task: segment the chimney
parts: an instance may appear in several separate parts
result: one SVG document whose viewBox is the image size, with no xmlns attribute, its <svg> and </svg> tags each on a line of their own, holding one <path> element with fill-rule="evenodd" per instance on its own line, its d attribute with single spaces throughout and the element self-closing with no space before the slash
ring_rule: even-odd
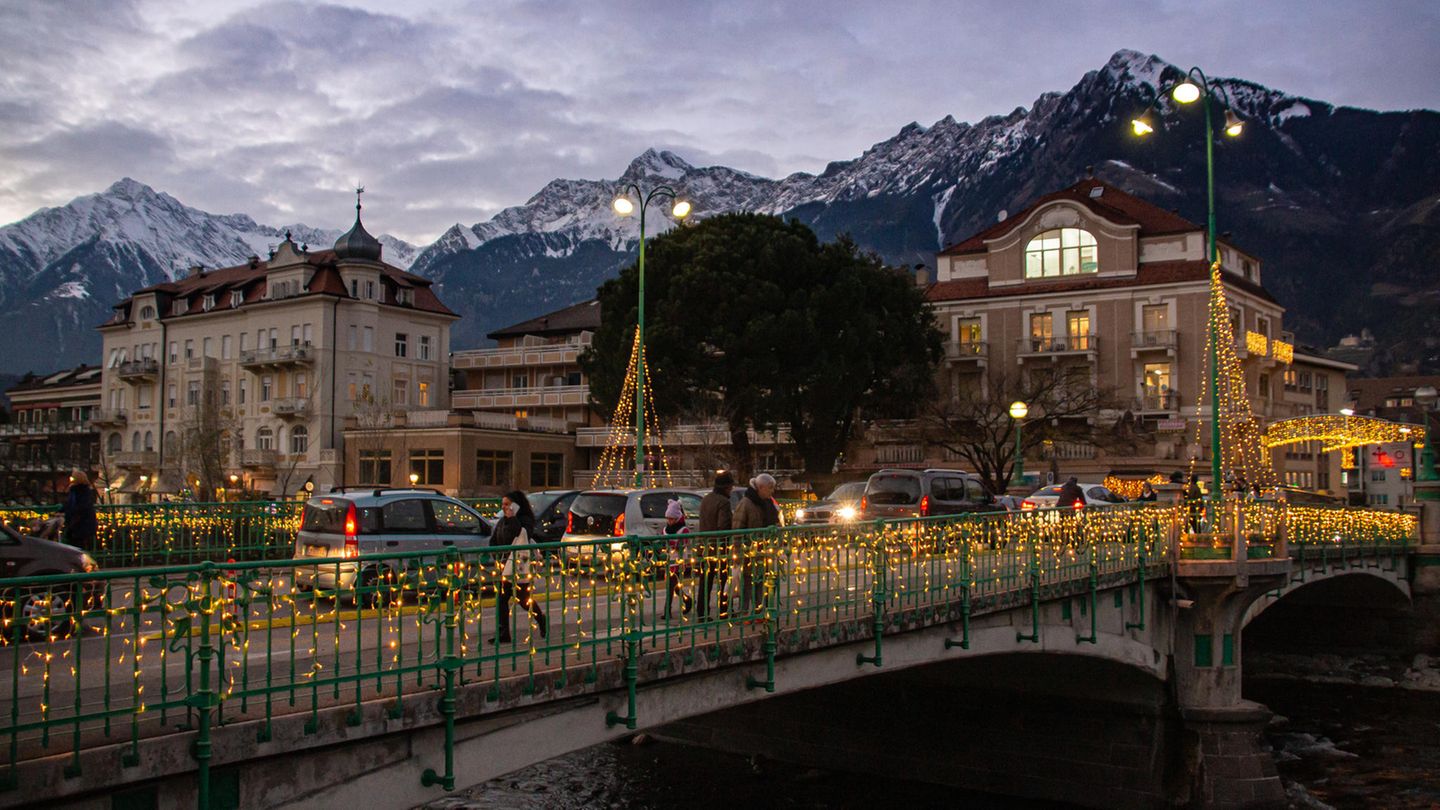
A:
<svg viewBox="0 0 1440 810">
<path fill-rule="evenodd" d="M 254 269 L 258 268 L 260 260 L 257 254 L 253 254 L 248 257 L 248 265 L 250 269 Z"/>
<path fill-rule="evenodd" d="M 928 268 L 922 263 L 917 263 L 914 267 L 915 284 L 919 287 L 926 287 L 929 283 L 929 275 Z"/>
<path fill-rule="evenodd" d="M 188 276 L 191 278 L 196 278 L 204 276 L 204 266 L 201 264 L 195 264 L 189 268 Z"/>
</svg>

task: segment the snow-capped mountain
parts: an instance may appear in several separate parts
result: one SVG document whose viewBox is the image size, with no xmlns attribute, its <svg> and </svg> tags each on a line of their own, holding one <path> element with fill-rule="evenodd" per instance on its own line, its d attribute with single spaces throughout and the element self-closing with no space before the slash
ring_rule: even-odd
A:
<svg viewBox="0 0 1440 810">
<path fill-rule="evenodd" d="M 726 211 L 757 211 L 801 219 L 826 240 L 845 232 L 895 265 L 933 264 L 935 252 L 1088 172 L 1201 223 L 1206 212 L 1202 114 L 1162 98 L 1155 133 L 1142 140 L 1131 135 L 1129 123 L 1180 70 L 1156 56 L 1121 50 L 1066 91 L 1043 94 L 1029 106 L 967 124 L 948 116 L 927 127 L 913 122 L 853 159 L 831 163 L 821 172 L 770 179 L 719 166 L 696 167 L 669 151 L 646 150 L 615 180 L 551 180 L 528 201 L 473 225 L 455 224 L 422 251 L 383 236 L 386 260 L 435 279 L 441 300 L 465 317 L 452 328 L 455 349 L 481 345 L 493 329 L 582 300 L 635 256 L 639 219 L 617 217 L 609 206 L 617 189 L 671 184 L 693 203 L 697 219 Z M 1338 107 L 1232 78 L 1218 82 L 1247 127 L 1239 139 L 1222 138 L 1215 148 L 1219 229 L 1264 260 L 1264 284 L 1289 308 L 1285 324 L 1306 339 L 1325 342 L 1366 325 L 1391 345 L 1391 365 L 1404 372 L 1425 356 L 1440 371 L 1440 285 L 1440 160 L 1440 115 L 1433 111 L 1381 112 Z M 0 313 L 40 330 L 33 349 L 12 346 L 0 355 L 0 371 L 44 370 L 98 358 L 97 324 L 117 298 L 198 261 L 209 266 L 238 262 L 280 240 L 285 229 L 261 226 L 242 214 L 215 217 L 127 179 L 104 191 L 0 229 Z M 290 226 L 297 240 L 327 246 L 338 233 Z M 673 227 L 661 205 L 647 216 L 648 237 Z"/>
<path fill-rule="evenodd" d="M 46 370 L 65 364 L 98 361 L 101 340 L 93 327 L 109 317 L 111 305 L 136 289 L 172 278 L 198 263 L 211 268 L 242 263 L 252 254 L 264 256 L 290 232 L 296 242 L 328 248 L 343 231 L 311 228 L 301 224 L 276 227 L 259 224 L 245 214 L 216 215 L 185 206 L 175 198 L 127 177 L 100 193 L 80 197 L 61 207 L 41 209 L 27 218 L 0 229 L 0 317 L 14 328 L 19 323 L 34 340 L 10 343 L 0 357 L 0 370 Z M 418 253 L 416 247 L 389 235 L 380 237 L 387 262 L 407 268 Z"/>
<path fill-rule="evenodd" d="M 493 328 L 580 300 L 633 257 L 639 222 L 614 216 L 609 206 L 616 190 L 631 182 L 672 185 L 693 202 L 696 218 L 728 211 L 758 211 L 799 218 L 827 239 L 844 232 L 894 264 L 932 263 L 935 251 L 988 225 L 1000 211 L 1017 211 L 1037 196 L 1072 183 L 1089 172 L 1201 223 L 1204 219 L 1203 117 L 1198 109 L 1161 99 L 1157 131 L 1144 140 L 1133 137 L 1128 122 L 1183 71 L 1156 56 L 1122 50 L 1066 92 L 1045 93 L 1030 106 L 968 124 L 946 117 L 927 127 L 912 123 L 855 159 L 831 163 L 823 172 L 768 179 L 721 167 L 694 167 L 672 152 L 647 150 L 616 180 L 554 180 L 528 201 L 473 226 L 456 225 L 419 255 L 412 270 L 434 278 L 445 301 L 468 316 L 454 327 L 453 346 L 478 345 Z M 1440 232 L 1424 227 L 1440 217 L 1440 116 L 1432 111 L 1378 112 L 1332 106 L 1237 79 L 1220 79 L 1218 85 L 1247 126 L 1242 137 L 1216 145 L 1219 227 L 1266 261 L 1265 283 L 1291 310 L 1286 324 L 1310 340 L 1323 341 L 1380 321 L 1395 325 L 1397 347 L 1409 336 L 1440 334 L 1440 313 L 1420 304 L 1440 281 L 1419 257 L 1440 250 Z M 671 226 L 660 208 L 650 210 L 651 235 Z M 1399 286 L 1374 286 L 1382 278 Z"/>
</svg>

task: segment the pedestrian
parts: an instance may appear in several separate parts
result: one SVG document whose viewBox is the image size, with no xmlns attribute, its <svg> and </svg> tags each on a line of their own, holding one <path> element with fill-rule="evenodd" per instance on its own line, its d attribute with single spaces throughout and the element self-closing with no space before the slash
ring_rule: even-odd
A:
<svg viewBox="0 0 1440 810">
<path fill-rule="evenodd" d="M 544 560 L 531 546 L 535 523 L 535 515 L 526 495 L 518 489 L 505 495 L 501 502 L 501 517 L 497 522 L 491 538 L 491 546 L 522 546 L 506 555 L 501 580 L 497 587 L 496 606 L 496 635 L 491 641 L 497 645 L 511 642 L 511 600 L 515 601 L 526 607 L 542 639 L 547 636 L 548 624 L 545 614 L 534 598 L 534 567 Z"/>
<path fill-rule="evenodd" d="M 83 471 L 75 470 L 71 475 L 68 493 L 62 509 L 65 521 L 64 534 L 66 543 L 88 551 L 94 548 L 98 526 L 96 511 L 96 491 L 90 485 L 88 477 Z"/>
<path fill-rule="evenodd" d="M 1259 481 L 1251 483 L 1251 499 L 1258 501 L 1263 499 L 1263 493 L 1261 485 Z"/>
<path fill-rule="evenodd" d="M 781 525 L 778 505 L 774 499 L 776 480 L 769 473 L 761 473 L 753 478 L 733 513 L 733 527 L 737 530 L 755 530 Z M 764 600 L 763 559 L 764 541 L 752 534 L 744 540 L 745 552 L 742 561 L 742 612 L 754 612 L 762 609 Z"/>
<path fill-rule="evenodd" d="M 1056 508 L 1076 508 L 1085 504 L 1084 494 L 1075 476 L 1070 476 L 1062 486 L 1058 494 Z"/>
<path fill-rule="evenodd" d="M 1157 501 L 1157 494 L 1148 480 L 1143 482 L 1140 494 L 1137 500 L 1141 502 L 1152 502 Z"/>
<path fill-rule="evenodd" d="M 667 504 L 665 515 L 667 522 L 663 533 L 667 536 L 667 553 L 669 558 L 666 601 L 663 616 L 667 620 L 671 618 L 673 601 L 677 592 L 681 597 L 683 615 L 688 615 L 692 607 L 692 597 L 681 589 L 681 578 L 684 574 L 689 563 L 689 542 L 684 536 L 690 532 L 680 500 L 670 500 Z"/>
<path fill-rule="evenodd" d="M 729 576 L 730 537 L 722 536 L 706 536 L 701 545 L 702 555 L 697 618 L 702 621 L 709 618 L 709 600 L 712 588 L 719 586 L 719 618 L 728 618 L 729 597 L 727 591 Z M 734 486 L 733 476 L 727 471 L 720 471 L 715 475 L 712 491 L 701 500 L 698 528 L 701 533 L 727 532 L 731 530 L 733 517 L 731 497 Z"/>
<path fill-rule="evenodd" d="M 1192 533 L 1199 533 L 1201 520 L 1201 512 L 1203 508 L 1202 499 L 1203 495 L 1199 486 L 1196 474 L 1190 473 L 1184 495 L 1189 515 L 1190 528 Z"/>
</svg>

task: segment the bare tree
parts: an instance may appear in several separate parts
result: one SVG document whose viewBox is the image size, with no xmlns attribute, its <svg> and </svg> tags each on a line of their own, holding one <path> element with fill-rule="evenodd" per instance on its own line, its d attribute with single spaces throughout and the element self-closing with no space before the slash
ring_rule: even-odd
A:
<svg viewBox="0 0 1440 810">
<path fill-rule="evenodd" d="M 387 449 L 388 445 L 387 438 L 394 423 L 394 414 L 386 397 L 376 395 L 368 386 L 359 393 L 352 406 L 352 416 L 355 421 L 355 431 L 346 437 L 344 445 L 347 449 L 353 446 L 356 450 L 357 465 L 362 455 Z M 347 484 L 361 483 L 392 484 L 396 469 L 395 465 L 397 460 L 392 457 L 390 481 L 346 481 Z"/>
<path fill-rule="evenodd" d="M 940 447 L 967 461 L 993 492 L 1003 492 L 1011 478 L 1015 459 L 1017 422 L 1009 414 L 1010 403 L 1023 400 L 1029 409 L 1020 433 L 1022 451 L 1027 454 L 1048 442 L 1071 442 L 1096 446 L 1113 446 L 1117 440 L 1114 431 L 1102 426 L 1107 412 L 1112 423 L 1115 415 L 1111 398 L 1091 384 L 1089 376 L 1059 374 L 1049 369 L 1029 374 L 1014 374 L 993 370 L 978 383 L 946 401 L 936 402 L 927 407 L 918 423 L 925 443 Z"/>
<path fill-rule="evenodd" d="M 198 402 L 188 407 L 180 425 L 178 463 L 182 479 L 187 483 L 194 481 L 196 498 L 207 500 L 214 497 L 215 493 L 229 481 L 226 476 L 227 462 L 231 454 L 233 437 L 238 435 L 240 424 L 220 405 L 215 374 L 206 374 L 203 379 Z"/>
</svg>

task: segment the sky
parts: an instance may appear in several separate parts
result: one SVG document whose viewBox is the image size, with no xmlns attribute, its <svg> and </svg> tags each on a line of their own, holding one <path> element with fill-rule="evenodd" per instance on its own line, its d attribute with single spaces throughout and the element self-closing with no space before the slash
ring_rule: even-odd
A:
<svg viewBox="0 0 1440 810">
<path fill-rule="evenodd" d="M 552 178 L 617 178 L 632 159 L 649 147 L 669 148 L 696 165 L 721 164 L 773 178 L 857 156 L 913 120 L 926 125 L 947 115 L 966 122 L 1028 106 L 1044 91 L 1065 91 L 1123 47 L 1332 103 L 1379 109 L 1440 108 L 1440 4 L 1432 0 L 1199 0 L 1151 2 L 984 0 L 633 2 L 622 0 L 352 0 L 345 2 L 217 0 L 0 0 L 0 224 L 95 191 L 127 175 L 210 213 L 248 213 L 261 223 L 348 227 L 355 185 L 366 186 L 366 226 L 424 244 L 456 222 L 469 225 L 526 200 Z"/>
</svg>

